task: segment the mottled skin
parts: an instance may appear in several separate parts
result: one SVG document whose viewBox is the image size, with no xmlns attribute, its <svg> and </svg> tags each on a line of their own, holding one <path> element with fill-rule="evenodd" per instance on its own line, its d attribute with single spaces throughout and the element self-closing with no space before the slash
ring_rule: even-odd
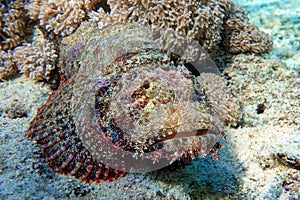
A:
<svg viewBox="0 0 300 200">
<path fill-rule="evenodd" d="M 223 83 L 218 75 L 202 76 L 203 86 L 185 67 L 183 61 L 173 62 L 167 54 L 152 49 L 141 41 L 142 46 L 137 45 L 136 39 L 132 42 L 126 37 L 122 38 L 128 27 L 115 28 L 112 32 L 108 31 L 102 36 L 97 35 L 79 45 L 75 44 L 71 46 L 83 48 L 70 57 L 68 50 L 61 58 L 65 70 L 72 69 L 67 80 L 63 80 L 57 91 L 50 95 L 46 103 L 39 109 L 26 134 L 29 138 L 40 144 L 46 155 L 46 159 L 53 170 L 60 173 L 73 176 L 87 182 L 99 182 L 105 180 L 111 181 L 130 171 L 139 172 L 156 170 L 178 162 L 187 163 L 193 158 L 199 155 L 204 156 L 215 153 L 216 148 L 221 146 L 216 142 L 222 131 L 223 123 L 213 118 L 211 111 L 227 108 L 222 105 L 211 103 L 216 94 L 222 93 L 227 94 L 223 86 L 219 92 L 218 87 L 214 86 L 214 91 L 208 91 L 214 81 L 203 81 L 207 78 L 218 80 L 219 85 Z M 104 50 L 116 48 L 121 52 L 121 54 L 110 51 L 106 54 L 100 53 Z M 142 34 L 139 29 L 129 27 L 129 33 L 136 32 Z M 225 105 L 232 100 L 225 95 Z M 205 97 L 205 89 L 211 97 Z M 124 48 L 122 42 L 130 45 Z M 80 63 L 73 71 L 75 63 Z M 240 118 L 234 115 L 233 119 Z M 125 48 L 125 52 L 119 49 Z M 226 115 L 227 111 L 221 111 Z M 105 40 L 101 40 L 104 36 Z"/>
<path fill-rule="evenodd" d="M 28 137 L 40 144 L 45 154 L 47 160 L 51 168 L 55 171 L 63 174 L 70 175 L 88 182 L 98 182 L 105 180 L 111 181 L 118 177 L 122 176 L 126 173 L 122 171 L 115 170 L 107 167 L 93 158 L 89 151 L 85 148 L 78 136 L 75 125 L 72 119 L 70 104 L 72 81 L 64 81 L 57 91 L 52 94 L 48 97 L 47 103 L 38 109 L 36 117 L 30 124 L 27 134 Z"/>
</svg>

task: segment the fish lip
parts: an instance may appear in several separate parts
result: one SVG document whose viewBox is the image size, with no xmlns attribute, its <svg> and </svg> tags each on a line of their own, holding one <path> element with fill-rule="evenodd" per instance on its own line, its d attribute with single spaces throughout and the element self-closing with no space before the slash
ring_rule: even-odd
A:
<svg viewBox="0 0 300 200">
<path fill-rule="evenodd" d="M 129 151 L 132 153 L 148 153 L 162 149 L 166 144 L 171 142 L 175 140 L 185 139 L 193 137 L 205 137 L 206 134 L 210 134 L 211 133 L 215 134 L 218 132 L 207 129 L 196 129 L 194 130 L 177 132 L 173 132 L 173 134 L 170 134 L 165 136 L 152 138 L 152 142 L 148 143 L 137 142 L 137 143 L 129 143 L 121 145 L 123 150 L 125 151 Z M 127 147 L 131 146 L 130 147 L 130 148 Z"/>
<path fill-rule="evenodd" d="M 162 142 L 167 141 L 178 138 L 185 138 L 195 136 L 202 136 L 208 133 L 209 129 L 195 129 L 197 130 L 185 131 L 179 132 L 169 135 L 168 135 L 164 137 L 157 141 Z"/>
</svg>

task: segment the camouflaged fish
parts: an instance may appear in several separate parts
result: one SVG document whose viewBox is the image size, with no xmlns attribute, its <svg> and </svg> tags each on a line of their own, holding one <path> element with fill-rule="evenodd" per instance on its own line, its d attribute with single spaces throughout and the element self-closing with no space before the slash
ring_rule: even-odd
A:
<svg viewBox="0 0 300 200">
<path fill-rule="evenodd" d="M 60 59 L 60 67 L 65 78 L 58 89 L 50 95 L 46 103 L 37 111 L 37 115 L 30 124 L 26 135 L 40 145 L 46 155 L 46 159 L 52 169 L 56 172 L 72 176 L 88 182 L 112 181 L 128 172 L 135 173 L 157 170 L 177 163 L 187 163 L 193 158 L 215 153 L 224 125 L 233 124 L 240 118 L 239 104 L 226 89 L 225 82 L 218 74 L 198 71 L 199 66 L 194 66 L 174 53 L 162 49 L 157 41 L 149 36 L 150 32 L 137 25 L 117 25 L 100 30 L 95 27 L 86 26 L 82 25 L 76 33 L 62 40 Z"/>
</svg>

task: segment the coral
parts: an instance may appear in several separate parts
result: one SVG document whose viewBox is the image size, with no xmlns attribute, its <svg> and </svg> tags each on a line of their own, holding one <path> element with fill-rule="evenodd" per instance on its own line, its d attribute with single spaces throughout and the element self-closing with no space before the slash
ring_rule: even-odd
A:
<svg viewBox="0 0 300 200">
<path fill-rule="evenodd" d="M 224 22 L 224 34 L 222 35 L 224 39 L 223 42 L 224 44 L 231 53 L 237 53 L 252 52 L 256 54 L 270 51 L 272 47 L 272 42 L 270 38 L 265 33 L 260 31 L 256 26 L 250 24 L 247 15 L 246 11 L 240 6 L 236 4 L 232 4 L 232 11 L 229 15 L 228 19 Z"/>
<path fill-rule="evenodd" d="M 258 30 L 255 26 L 250 24 L 244 10 L 233 2 L 228 0 L 214 1 L 216 0 L 196 1 L 184 1 L 180 0 L 164 1 L 149 1 L 151 0 L 137 1 L 132 0 L 124 1 L 120 1 L 113 0 L 107 1 L 112 11 L 106 12 L 102 7 L 96 12 L 89 13 L 91 23 L 97 23 L 99 28 L 118 23 L 139 22 L 151 27 L 154 31 L 163 30 L 167 33 L 171 30 L 179 37 L 186 37 L 189 41 L 197 39 L 206 51 L 213 52 L 221 42 L 231 53 L 239 53 L 246 52 L 261 53 L 271 51 L 272 43 L 269 37 L 264 33 Z"/>
<path fill-rule="evenodd" d="M 105 1 L 101 0 L 100 1 L 94 0 L 70 0 L 72 1 L 66 0 L 62 0 L 56 1 L 50 0 L 46 1 L 36 0 L 31 3 L 28 7 L 29 12 L 32 19 L 38 22 L 39 26 L 43 27 L 48 33 L 63 36 L 69 35 L 74 32 L 78 26 L 86 17 L 88 11 L 95 8 L 99 5 L 105 4 Z"/>
<path fill-rule="evenodd" d="M 65 36 L 71 34 L 85 17 L 86 15 L 84 8 L 84 1 L 67 1 L 63 0 L 57 1 L 40 1 L 38 0 L 33 3 L 31 11 L 32 12 L 33 19 L 37 19 L 40 26 L 42 26 L 46 31 L 51 32 L 57 35 Z"/>
<path fill-rule="evenodd" d="M 11 50 L 6 51 L 0 50 L 0 80 L 6 80 L 12 77 L 18 73 L 18 70 L 16 64 L 13 60 L 13 54 Z"/>
<path fill-rule="evenodd" d="M 24 74 L 30 78 L 37 80 L 50 80 L 52 72 L 56 69 L 58 56 L 57 54 L 56 47 L 54 43 L 43 39 L 44 40 L 38 40 L 32 43 L 25 43 L 21 46 L 15 48 L 13 56 L 13 60 L 16 64 L 18 69 Z"/>
<path fill-rule="evenodd" d="M 215 155 L 216 151 L 220 146 L 217 142 L 223 130 L 223 124 L 239 120 L 238 107 L 236 101 L 226 90 L 224 83 L 218 75 L 206 74 L 200 74 L 202 81 L 197 82 L 197 78 L 184 66 L 184 60 L 178 59 L 173 60 L 170 55 L 161 51 L 158 47 L 156 42 L 152 41 L 147 30 L 135 24 L 118 25 L 109 27 L 104 30 L 100 30 L 87 23 L 78 29 L 79 36 L 74 34 L 62 42 L 62 65 L 71 71 L 66 73 L 72 77 L 62 84 L 56 92 L 49 96 L 48 100 L 38 111 L 27 132 L 27 136 L 42 146 L 49 164 L 54 171 L 73 176 L 87 182 L 99 182 L 105 180 L 111 181 L 128 172 L 147 172 L 163 168 L 173 163 L 181 163 L 185 164 L 197 156 Z M 221 98 L 218 105 L 212 101 L 216 98 Z M 86 36 L 86 40 L 79 40 L 81 34 Z M 68 65 L 78 64 L 76 70 Z M 69 45 L 64 41 L 78 41 Z M 216 86 L 210 89 L 214 81 L 218 81 Z M 211 113 L 212 109 L 221 113 Z"/>
<path fill-rule="evenodd" d="M 231 1 L 227 0 L 215 1 L 185 1 L 181 0 L 163 1 L 152 1 L 148 0 L 140 1 L 135 1 L 131 0 L 125 1 L 84 0 L 76 1 L 61 0 L 57 1 L 50 0 L 44 1 L 40 0 L 36 0 L 26 4 L 25 9 L 21 0 L 16 0 L 9 3 L 1 4 L 1 30 L 0 35 L 3 41 L 1 41 L 1 49 L 7 50 L 8 49 L 16 48 L 14 61 L 21 72 L 36 80 L 49 80 L 52 70 L 59 67 L 54 63 L 58 55 L 55 48 L 53 48 L 54 44 L 58 42 L 58 38 L 67 36 L 73 33 L 81 23 L 87 19 L 93 24 L 97 24 L 98 28 L 102 29 L 107 26 L 111 26 L 115 24 L 137 22 L 145 25 L 149 27 L 163 50 L 168 51 L 173 50 L 173 53 L 182 55 L 188 61 L 196 54 L 205 50 L 210 53 L 224 45 L 230 53 L 241 53 L 245 52 L 260 53 L 271 51 L 272 42 L 268 36 L 249 23 L 246 12 L 240 7 Z M 29 24 L 33 23 L 37 24 L 38 29 L 43 32 L 43 38 L 50 39 L 49 44 L 37 42 L 32 44 L 26 43 L 19 47 L 25 34 L 26 23 L 28 22 L 28 18 L 32 19 Z M 69 51 L 70 56 L 76 56 L 84 46 L 79 43 Z M 10 68 L 6 67 L 6 71 Z"/>
<path fill-rule="evenodd" d="M 23 37 L 25 36 L 26 24 L 28 20 L 28 16 L 25 11 L 24 5 L 23 4 L 23 0 L 13 0 L 15 1 L 11 1 L 5 3 L 1 3 L 0 6 L 0 39 L 1 43 L 0 46 L 0 50 L 3 50 L 12 49 L 21 43 Z"/>
</svg>

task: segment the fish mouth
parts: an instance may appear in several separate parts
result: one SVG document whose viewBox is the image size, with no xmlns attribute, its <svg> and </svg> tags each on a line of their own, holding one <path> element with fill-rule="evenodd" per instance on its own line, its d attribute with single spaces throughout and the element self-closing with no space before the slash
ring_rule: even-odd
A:
<svg viewBox="0 0 300 200">
<path fill-rule="evenodd" d="M 183 138 L 197 136 L 202 136 L 208 133 L 209 129 L 196 129 L 198 130 L 187 131 L 179 132 L 174 134 L 168 135 L 159 139 L 158 142 L 163 142 L 177 138 Z"/>
<path fill-rule="evenodd" d="M 116 145 L 120 146 L 124 151 L 128 151 L 132 153 L 148 153 L 152 152 L 157 151 L 164 148 L 165 145 L 172 144 L 172 142 L 176 141 L 180 141 L 181 139 L 185 140 L 186 139 L 193 138 L 206 137 L 204 136 L 210 133 L 210 129 L 196 129 L 194 130 L 177 132 L 175 131 L 169 132 L 169 134 L 165 134 L 165 133 L 159 135 L 159 136 L 147 138 L 144 142 L 138 141 L 131 141 L 126 139 Z M 122 135 L 121 137 L 118 138 L 122 138 Z"/>
</svg>

